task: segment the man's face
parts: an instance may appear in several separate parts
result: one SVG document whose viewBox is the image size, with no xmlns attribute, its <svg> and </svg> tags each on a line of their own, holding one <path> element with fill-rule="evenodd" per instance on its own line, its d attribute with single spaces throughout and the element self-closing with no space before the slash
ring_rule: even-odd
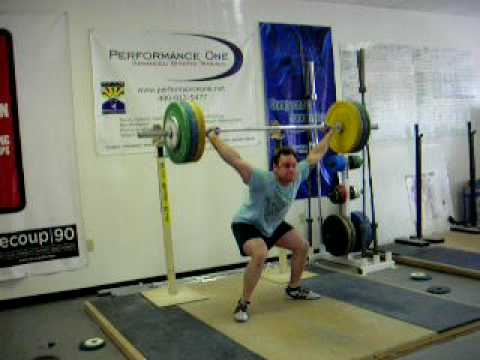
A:
<svg viewBox="0 0 480 360">
<path fill-rule="evenodd" d="M 274 168 L 273 169 L 276 174 L 279 181 L 282 185 L 287 185 L 291 183 L 296 179 L 297 173 L 297 161 L 293 155 L 280 155 L 280 157 L 277 165 L 274 164 Z"/>
</svg>

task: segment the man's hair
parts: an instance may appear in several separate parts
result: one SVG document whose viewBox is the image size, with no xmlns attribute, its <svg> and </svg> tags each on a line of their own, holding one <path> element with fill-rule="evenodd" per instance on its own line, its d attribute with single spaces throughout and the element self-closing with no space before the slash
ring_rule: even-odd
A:
<svg viewBox="0 0 480 360">
<path fill-rule="evenodd" d="M 293 155 L 298 162 L 299 160 L 297 153 L 292 148 L 288 147 L 282 147 L 278 149 L 277 150 L 272 160 L 273 164 L 277 166 L 278 166 L 280 158 L 282 155 L 286 156 Z"/>
</svg>

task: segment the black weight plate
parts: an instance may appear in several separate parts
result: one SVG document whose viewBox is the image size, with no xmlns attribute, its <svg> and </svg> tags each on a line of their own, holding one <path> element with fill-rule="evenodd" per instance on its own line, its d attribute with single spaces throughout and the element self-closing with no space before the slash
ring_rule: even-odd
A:
<svg viewBox="0 0 480 360">
<path fill-rule="evenodd" d="M 451 290 L 449 287 L 443 286 L 432 286 L 427 289 L 427 290 L 429 293 L 436 294 L 446 294 L 451 292 Z"/>
<path fill-rule="evenodd" d="M 370 245 L 373 240 L 373 234 L 371 226 L 371 222 L 370 222 L 368 217 L 363 214 L 363 212 L 357 211 L 353 211 L 351 214 L 351 220 L 355 228 L 356 232 L 356 241 L 353 250 L 355 252 L 361 251 L 362 247 L 362 241 L 366 242 L 365 243 L 365 249 L 368 249 Z"/>
<path fill-rule="evenodd" d="M 324 221 L 322 225 L 322 239 L 326 249 L 332 256 L 338 256 L 347 255 L 351 240 L 351 229 L 349 229 L 348 225 L 342 217 L 337 215 L 329 215 Z"/>
</svg>

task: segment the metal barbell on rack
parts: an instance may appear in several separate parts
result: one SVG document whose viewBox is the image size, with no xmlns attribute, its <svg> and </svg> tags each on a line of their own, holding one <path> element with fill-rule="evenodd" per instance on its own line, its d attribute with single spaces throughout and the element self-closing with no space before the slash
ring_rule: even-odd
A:
<svg viewBox="0 0 480 360">
<path fill-rule="evenodd" d="M 206 126 L 205 117 L 200 106 L 194 102 L 180 101 L 170 103 L 166 108 L 163 127 L 156 125 L 152 129 L 139 132 L 137 137 L 144 138 L 153 138 L 156 145 L 165 147 L 169 157 L 173 162 L 178 164 L 198 161 L 204 152 L 205 144 Z M 341 101 L 333 104 L 329 109 L 324 123 L 317 125 L 293 125 L 263 126 L 240 128 L 222 128 L 221 132 L 234 132 L 257 131 L 273 132 L 284 131 L 301 131 L 318 130 L 323 131 L 329 128 L 335 131 L 330 145 L 332 150 L 338 153 L 352 153 L 360 151 L 368 142 L 371 130 L 377 127 L 371 124 L 369 116 L 364 106 L 359 103 L 353 102 Z"/>
</svg>

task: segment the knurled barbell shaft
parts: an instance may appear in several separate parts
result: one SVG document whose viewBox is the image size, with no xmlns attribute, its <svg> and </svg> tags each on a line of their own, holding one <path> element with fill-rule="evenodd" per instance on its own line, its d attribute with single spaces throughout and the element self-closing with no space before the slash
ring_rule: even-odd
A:
<svg viewBox="0 0 480 360">
<path fill-rule="evenodd" d="M 284 130 L 287 131 L 304 131 L 317 129 L 322 130 L 328 127 L 323 124 L 318 125 L 289 125 L 267 126 L 250 127 L 240 128 L 220 128 L 221 133 L 233 132 L 256 131 L 273 131 L 271 132 Z M 138 132 L 138 138 L 147 138 L 168 136 L 169 132 L 164 130 L 159 127 L 155 127 L 149 130 L 145 130 Z M 378 124 L 372 124 L 371 127 L 373 129 L 378 129 Z"/>
<path fill-rule="evenodd" d="M 225 132 L 232 132 L 255 131 L 277 131 L 281 130 L 296 131 L 303 131 L 317 129 L 321 130 L 326 128 L 326 126 L 322 124 L 320 125 L 289 125 L 267 126 L 250 127 L 242 128 L 224 128 L 226 129 L 220 128 L 220 132 L 224 133 Z"/>
</svg>

